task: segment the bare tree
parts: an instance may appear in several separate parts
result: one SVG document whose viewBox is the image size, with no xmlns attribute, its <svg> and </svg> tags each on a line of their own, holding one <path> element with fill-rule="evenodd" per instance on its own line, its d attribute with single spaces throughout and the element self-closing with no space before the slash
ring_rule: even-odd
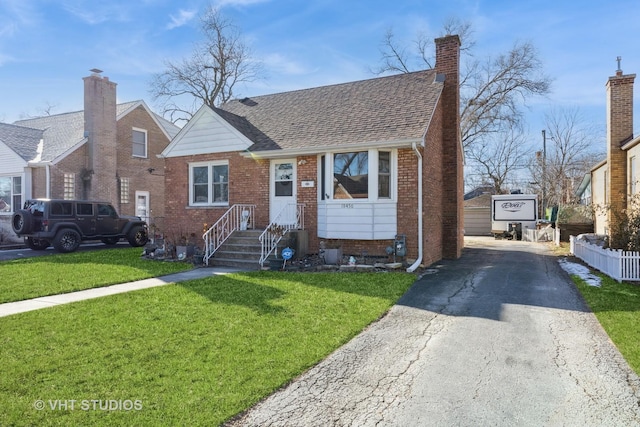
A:
<svg viewBox="0 0 640 427">
<path fill-rule="evenodd" d="M 526 136 L 520 132 L 519 127 L 510 127 L 496 135 L 488 135 L 484 138 L 477 139 L 475 144 L 468 149 L 467 158 L 470 169 L 474 171 L 476 176 L 481 176 L 484 182 L 489 182 L 493 187 L 495 194 L 502 194 L 508 192 L 508 183 L 515 171 L 522 168 L 524 163 L 533 152 L 527 145 Z"/>
<path fill-rule="evenodd" d="M 485 62 L 473 61 L 468 65 L 461 89 L 461 131 L 463 144 L 465 148 L 472 146 L 478 139 L 489 134 L 500 132 L 504 128 L 512 129 L 521 125 L 523 116 L 522 107 L 526 105 L 527 97 L 535 95 L 545 95 L 549 93 L 551 80 L 542 73 L 542 64 L 533 45 L 529 43 L 515 43 L 508 53 L 499 55 L 495 60 L 488 58 Z"/>
<path fill-rule="evenodd" d="M 50 116 L 55 114 L 54 110 L 59 107 L 59 104 L 50 102 L 51 101 L 45 101 L 43 106 L 36 109 L 35 115 L 27 112 L 22 112 L 19 116 L 21 120 L 26 119 L 37 117 Z"/>
<path fill-rule="evenodd" d="M 543 65 L 533 45 L 527 42 L 521 43 L 516 42 L 508 52 L 482 61 L 473 59 L 472 50 L 475 45 L 471 24 L 451 19 L 444 24 L 444 34 L 458 34 L 461 40 L 461 48 L 463 67 L 460 78 L 461 136 L 466 155 L 478 160 L 481 155 L 504 149 L 503 145 L 518 133 L 517 128 L 522 127 L 523 114 L 522 110 L 530 96 L 544 96 L 550 92 L 551 79 L 543 73 Z M 392 30 L 388 30 L 383 39 L 380 50 L 381 54 L 381 65 L 372 71 L 378 74 L 399 72 L 406 73 L 421 68 L 433 68 L 433 58 L 428 54 L 431 41 L 425 34 L 420 32 L 413 43 L 413 50 L 406 47 L 396 39 Z M 480 163 L 491 163 L 491 159 L 484 157 Z M 488 148 L 492 141 L 498 145 L 493 149 Z M 495 183 L 493 176 L 484 177 Z M 507 135 L 500 134 L 507 128 Z"/>
<path fill-rule="evenodd" d="M 542 151 L 537 151 L 535 160 L 531 162 L 530 171 L 536 185 L 536 189 L 544 196 L 543 205 L 550 206 L 569 204 L 574 202 L 576 188 L 594 164 L 594 159 L 599 160 L 606 158 L 606 153 L 600 153 L 592 147 L 602 145 L 593 143 L 597 133 L 594 128 L 583 116 L 577 107 L 571 108 L 555 108 L 549 111 L 545 116 L 544 146 Z"/>
<path fill-rule="evenodd" d="M 433 38 L 429 36 L 426 32 L 418 32 L 413 41 L 408 44 L 413 46 L 407 46 L 407 42 L 397 40 L 396 36 L 392 28 L 388 28 L 380 45 L 380 50 L 381 58 L 379 66 L 371 69 L 371 72 L 378 75 L 388 73 L 408 73 L 419 69 L 428 68 L 433 68 L 435 61 L 433 54 Z M 457 34 L 461 41 L 461 52 L 468 57 L 472 56 L 472 50 L 475 45 L 475 41 L 473 38 L 473 31 L 470 23 L 460 21 L 452 17 L 446 21 L 443 27 L 443 34 Z"/>
<path fill-rule="evenodd" d="M 175 122 L 189 119 L 203 103 L 213 107 L 232 99 L 237 83 L 254 81 L 261 73 L 261 64 L 251 58 L 250 50 L 241 37 L 239 29 L 216 8 L 209 6 L 201 17 L 201 29 L 204 35 L 204 41 L 196 44 L 190 57 L 175 62 L 169 60 L 165 61 L 166 70 L 153 76 L 150 87 L 150 92 L 154 100 L 160 103 L 163 115 Z"/>
</svg>

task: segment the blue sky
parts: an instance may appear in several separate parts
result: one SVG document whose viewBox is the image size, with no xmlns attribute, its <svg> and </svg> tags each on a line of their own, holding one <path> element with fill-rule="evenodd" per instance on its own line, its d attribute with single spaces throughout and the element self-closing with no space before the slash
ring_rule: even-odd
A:
<svg viewBox="0 0 640 427">
<path fill-rule="evenodd" d="M 251 96 L 363 79 L 374 77 L 370 70 L 380 62 L 379 46 L 386 29 L 393 28 L 399 40 L 410 42 L 418 31 L 439 37 L 444 20 L 453 17 L 471 22 L 475 32 L 475 56 L 480 59 L 506 52 L 517 41 L 529 41 L 537 48 L 547 74 L 553 78 L 552 94 L 546 99 L 528 99 L 531 139 L 541 139 L 544 115 L 552 106 L 578 107 L 588 120 L 605 132 L 606 81 L 617 70 L 616 57 L 621 55 L 624 74 L 640 73 L 640 37 L 636 31 L 640 17 L 640 4 L 637 0 L 579 1 L 450 0 L 446 1 L 412 0 L 214 0 L 224 14 L 238 25 L 257 59 L 264 62 L 264 78 L 235 91 L 237 96 Z M 210 2 L 206 0 L 111 0 L 100 2 L 93 0 L 0 0 L 0 121 L 11 123 L 26 115 L 41 115 L 47 105 L 53 105 L 52 113 L 82 110 L 82 80 L 93 67 L 105 70 L 103 74 L 118 84 L 118 102 L 143 99 L 154 109 L 154 104 L 148 92 L 151 75 L 163 70 L 163 59 L 176 60 L 189 54 L 193 43 L 200 39 L 197 16 Z M 636 101 L 636 117 L 640 117 L 640 103 Z"/>
</svg>

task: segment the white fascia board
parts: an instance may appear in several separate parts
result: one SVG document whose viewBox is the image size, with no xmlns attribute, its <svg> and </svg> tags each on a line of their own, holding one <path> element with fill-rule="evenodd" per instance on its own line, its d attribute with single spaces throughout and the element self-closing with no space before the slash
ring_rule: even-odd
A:
<svg viewBox="0 0 640 427">
<path fill-rule="evenodd" d="M 389 141 L 382 141 L 336 145 L 320 147 L 313 147 L 290 149 L 272 150 L 258 151 L 254 152 L 250 151 L 244 151 L 240 153 L 241 156 L 249 158 L 260 158 L 267 159 L 288 158 L 309 155 L 316 155 L 320 153 L 332 152 L 361 151 L 371 149 L 392 148 L 411 148 L 413 144 L 422 144 L 423 138 L 410 139 Z"/>
<path fill-rule="evenodd" d="M 250 140 L 234 127 L 225 120 L 207 105 L 203 105 L 189 121 L 179 132 L 160 155 L 162 158 L 175 157 L 179 156 L 172 156 L 172 151 L 179 145 L 182 140 L 198 122 L 203 116 L 208 115 L 214 118 L 215 120 L 235 137 L 243 148 L 244 151 L 253 145 L 253 141 Z M 208 154 L 206 153 L 192 153 L 195 154 Z"/>
</svg>

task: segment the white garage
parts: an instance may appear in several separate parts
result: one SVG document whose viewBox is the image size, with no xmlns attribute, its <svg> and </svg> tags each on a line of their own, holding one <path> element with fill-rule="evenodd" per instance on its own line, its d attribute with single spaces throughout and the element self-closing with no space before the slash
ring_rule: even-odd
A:
<svg viewBox="0 0 640 427">
<path fill-rule="evenodd" d="M 464 227 L 465 235 L 474 236 L 486 236 L 491 235 L 491 194 L 481 194 L 483 195 L 470 199 L 464 201 Z"/>
</svg>

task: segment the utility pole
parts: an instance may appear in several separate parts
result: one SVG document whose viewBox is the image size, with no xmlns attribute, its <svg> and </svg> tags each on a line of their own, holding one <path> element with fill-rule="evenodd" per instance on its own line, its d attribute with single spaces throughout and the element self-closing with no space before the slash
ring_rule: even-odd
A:
<svg viewBox="0 0 640 427">
<path fill-rule="evenodd" d="M 546 207 L 545 203 L 546 193 L 546 130 L 542 130 L 543 144 L 542 168 L 542 198 L 541 202 L 542 210 L 542 217 L 545 218 L 546 216 Z"/>
</svg>

